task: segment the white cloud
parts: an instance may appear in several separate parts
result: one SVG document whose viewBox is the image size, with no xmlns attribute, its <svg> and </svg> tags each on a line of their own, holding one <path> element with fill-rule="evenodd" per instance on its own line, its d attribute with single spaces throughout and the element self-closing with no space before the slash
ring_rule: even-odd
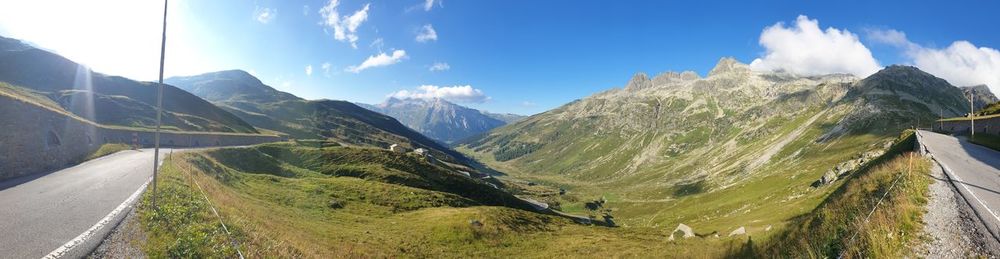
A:
<svg viewBox="0 0 1000 259">
<path fill-rule="evenodd" d="M 321 64 L 321 69 L 323 70 L 325 78 L 326 77 L 330 77 L 331 75 L 331 71 L 332 65 L 328 62 L 324 62 L 326 63 Z"/>
<path fill-rule="evenodd" d="M 415 39 L 418 42 L 436 41 L 438 37 L 436 32 L 432 26 L 432 25 L 428 24 L 423 26 L 422 26 Z"/>
<path fill-rule="evenodd" d="M 307 65 L 305 68 L 305 72 L 307 76 L 311 76 L 311 75 L 313 71 L 313 67 L 311 65 Z"/>
<path fill-rule="evenodd" d="M 902 32 L 895 30 L 890 29 L 886 30 L 871 29 L 867 29 L 866 32 L 869 39 L 875 42 L 886 44 L 898 47 L 906 48 L 917 47 L 916 45 L 908 40 L 906 34 Z"/>
<path fill-rule="evenodd" d="M 967 41 L 955 41 L 946 48 L 940 49 L 921 46 L 908 40 L 905 33 L 889 29 L 891 30 L 869 30 L 868 37 L 876 42 L 888 44 L 902 49 L 913 65 L 927 72 L 944 79 L 957 86 L 967 86 L 985 84 L 989 86 L 992 92 L 1000 94 L 1000 50 L 986 47 L 978 47 Z"/>
<path fill-rule="evenodd" d="M 308 15 L 310 11 L 310 7 L 307 5 L 303 5 L 302 11 L 303 15 L 304 16 L 308 16 Z"/>
<path fill-rule="evenodd" d="M 450 65 L 448 63 L 440 62 L 435 62 L 428 70 L 433 72 L 436 71 L 445 71 L 450 69 Z"/>
<path fill-rule="evenodd" d="M 761 33 L 759 42 L 766 50 L 764 56 L 751 62 L 750 67 L 755 70 L 762 71 L 782 70 L 801 75 L 815 75 L 835 73 L 848 73 L 861 77 L 868 76 L 879 70 L 881 67 L 868 48 L 861 43 L 856 35 L 846 30 L 841 30 L 831 27 L 822 31 L 818 25 L 818 20 L 812 20 L 801 14 L 796 20 L 794 26 L 786 27 L 784 23 L 780 22 L 766 28 Z"/>
<path fill-rule="evenodd" d="M 369 45 L 370 48 L 373 48 L 378 50 L 381 51 L 384 46 L 384 42 L 383 38 L 377 38 L 371 43 Z"/>
<path fill-rule="evenodd" d="M 363 8 L 355 12 L 351 15 L 346 15 L 341 17 L 337 9 L 339 2 L 338 0 L 331 0 L 328 4 L 319 10 L 319 12 L 324 20 L 320 23 L 330 28 L 334 31 L 334 38 L 339 41 L 345 42 L 349 42 L 353 48 L 357 48 L 358 37 L 356 33 L 359 26 L 367 20 L 370 4 L 365 4 Z"/>
<path fill-rule="evenodd" d="M 431 99 L 438 98 L 456 102 L 469 103 L 482 103 L 492 99 L 485 95 L 480 89 L 476 89 L 469 85 L 445 87 L 441 87 L 433 85 L 420 85 L 416 91 L 401 90 L 388 95 L 388 97 L 403 99 Z"/>
<path fill-rule="evenodd" d="M 405 50 L 394 50 L 390 56 L 383 52 L 376 55 L 371 56 L 364 61 L 360 65 L 354 66 L 349 66 L 344 70 L 353 73 L 358 73 L 366 69 L 376 67 L 386 66 L 398 63 L 399 62 L 407 57 Z"/>
<path fill-rule="evenodd" d="M 265 8 L 255 7 L 254 18 L 259 22 L 265 24 L 269 23 L 272 20 L 276 18 L 278 14 L 278 10 L 277 9 Z"/>
<path fill-rule="evenodd" d="M 432 0 L 425 0 L 424 4 L 423 5 L 423 9 L 426 11 L 430 11 L 433 7 L 435 2 L 437 2 L 440 7 L 441 3 L 441 0 L 436 0 L 438 1 Z"/>
</svg>

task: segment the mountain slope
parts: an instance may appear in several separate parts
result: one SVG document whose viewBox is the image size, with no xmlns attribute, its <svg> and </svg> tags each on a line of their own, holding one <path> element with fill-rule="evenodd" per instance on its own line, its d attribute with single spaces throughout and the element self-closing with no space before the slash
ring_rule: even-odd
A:
<svg viewBox="0 0 1000 259">
<path fill-rule="evenodd" d="M 507 122 L 493 117 L 502 115 L 492 115 L 452 103 L 442 99 L 404 99 L 390 98 L 382 103 L 375 105 L 361 105 L 366 108 L 392 117 L 413 129 L 429 137 L 445 143 L 451 143 L 489 130 L 507 124 Z M 506 119 L 514 119 L 512 115 Z"/>
<path fill-rule="evenodd" d="M 492 131 L 478 138 L 462 142 L 458 149 L 516 177 L 558 186 L 585 197 L 608 197 L 608 206 L 616 208 L 616 221 L 632 226 L 675 225 L 679 223 L 722 231 L 740 226 L 759 231 L 769 224 L 778 224 L 813 208 L 829 194 L 830 188 L 811 186 L 825 174 L 865 160 L 866 154 L 882 152 L 884 145 L 903 130 L 919 123 L 928 124 L 938 117 L 960 115 L 965 102 L 959 89 L 942 80 L 911 67 L 891 66 L 863 80 L 848 75 L 800 76 L 779 72 L 756 72 L 733 59 L 723 58 L 704 79 L 691 72 L 667 72 L 651 79 L 644 74 L 637 74 L 622 88 L 611 89 Z M 560 203 L 569 211 L 582 211 L 582 202 L 549 196 L 549 201 Z"/>
<path fill-rule="evenodd" d="M 168 78 L 164 81 L 208 100 L 245 120 L 256 127 L 284 133 L 295 138 L 308 139 L 333 139 L 346 144 L 386 148 L 393 144 L 398 144 L 411 149 L 424 148 L 431 150 L 437 157 L 454 161 L 465 161 L 464 156 L 408 128 L 391 117 L 368 110 L 346 101 L 326 100 L 305 100 L 291 94 L 279 91 L 265 84 L 245 71 L 231 70 L 193 76 Z"/>
<path fill-rule="evenodd" d="M 960 88 L 963 92 L 965 96 L 972 96 L 973 102 L 973 106 L 977 111 L 986 107 L 988 105 L 1000 101 L 990 90 L 987 85 L 978 85 L 974 86 L 965 86 Z"/>
<path fill-rule="evenodd" d="M 105 75 L 93 72 L 81 65 L 51 52 L 31 47 L 13 39 L 0 37 L 0 81 L 8 83 L 12 87 L 23 88 L 32 95 L 44 97 L 59 105 L 60 108 L 86 119 L 102 124 L 146 128 L 155 127 L 156 83 L 140 82 L 121 77 Z M 165 128 L 188 131 L 202 131 L 258 133 L 250 124 L 198 97 L 172 86 L 166 85 L 163 90 L 163 124 Z"/>
<path fill-rule="evenodd" d="M 505 122 L 505 124 L 508 124 L 516 122 L 523 119 L 527 117 L 528 116 L 510 113 L 493 113 L 486 111 L 481 111 L 481 113 L 489 117 Z"/>
</svg>

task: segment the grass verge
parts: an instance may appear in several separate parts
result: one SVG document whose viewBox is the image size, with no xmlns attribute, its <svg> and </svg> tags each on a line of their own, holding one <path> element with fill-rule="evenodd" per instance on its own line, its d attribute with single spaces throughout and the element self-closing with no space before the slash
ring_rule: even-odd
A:
<svg viewBox="0 0 1000 259">
<path fill-rule="evenodd" d="M 977 133 L 974 137 L 970 138 L 970 142 L 977 144 L 996 150 L 1000 151 L 1000 136 L 994 135 L 993 134 Z"/>
<path fill-rule="evenodd" d="M 846 258 L 897 258 L 913 256 L 910 247 L 921 240 L 922 232 L 922 219 L 928 195 L 930 161 L 912 152 L 906 151 L 913 146 L 912 132 L 906 132 L 890 151 L 855 174 L 813 211 L 793 220 L 785 231 L 764 243 L 736 253 L 736 257 L 780 257 L 803 258 L 837 257 L 842 255 Z"/>
<path fill-rule="evenodd" d="M 85 158 L 84 161 L 95 159 L 121 151 L 132 149 L 129 145 L 118 143 L 110 143 L 108 144 L 104 144 L 98 148 L 99 149 Z"/>
</svg>

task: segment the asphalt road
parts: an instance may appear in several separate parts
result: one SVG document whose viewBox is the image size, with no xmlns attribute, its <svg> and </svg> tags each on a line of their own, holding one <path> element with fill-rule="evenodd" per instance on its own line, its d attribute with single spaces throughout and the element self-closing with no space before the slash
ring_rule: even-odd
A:
<svg viewBox="0 0 1000 259">
<path fill-rule="evenodd" d="M 71 241 L 75 243 L 72 249 L 61 249 L 64 257 L 72 258 L 86 256 L 119 220 L 113 220 L 101 228 L 92 228 L 136 193 L 152 176 L 153 149 L 123 151 L 83 163 L 79 165 L 43 175 L 35 175 L 0 181 L 0 258 L 40 258 L 45 257 Z M 161 160 L 170 153 L 171 149 L 161 149 Z M 83 236 L 89 237 L 84 239 L 75 239 Z"/>
<path fill-rule="evenodd" d="M 985 147 L 970 143 L 963 139 L 927 131 L 919 131 L 921 143 L 926 149 L 942 165 L 958 191 L 968 202 L 987 228 L 995 238 L 1000 236 L 1000 197 L 1000 152 Z"/>
</svg>

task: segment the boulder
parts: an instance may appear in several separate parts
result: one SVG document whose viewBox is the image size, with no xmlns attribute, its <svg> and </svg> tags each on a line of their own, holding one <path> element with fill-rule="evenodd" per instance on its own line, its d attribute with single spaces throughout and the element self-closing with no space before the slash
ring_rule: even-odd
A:
<svg viewBox="0 0 1000 259">
<path fill-rule="evenodd" d="M 682 223 L 681 223 L 672 231 L 668 240 L 674 240 L 675 238 L 675 234 L 677 234 L 677 232 L 682 232 L 682 237 L 684 238 L 688 238 L 696 236 L 692 228 Z"/>
<path fill-rule="evenodd" d="M 747 234 L 746 233 L 745 227 L 742 226 L 738 228 L 731 232 L 728 236 L 743 235 Z"/>
</svg>

